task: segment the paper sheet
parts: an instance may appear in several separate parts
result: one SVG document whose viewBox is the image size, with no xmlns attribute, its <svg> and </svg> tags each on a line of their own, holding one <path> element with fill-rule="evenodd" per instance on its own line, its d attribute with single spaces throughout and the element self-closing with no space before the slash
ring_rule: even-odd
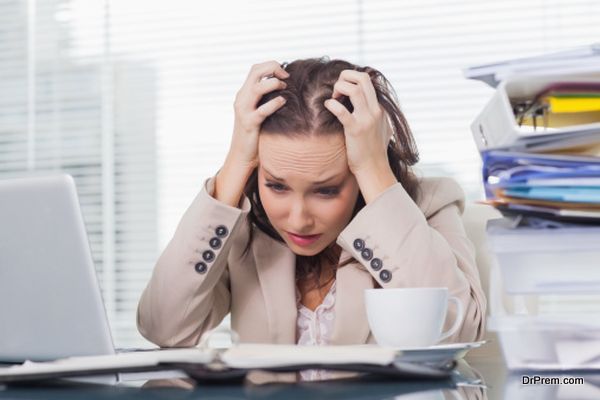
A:
<svg viewBox="0 0 600 400">
<path fill-rule="evenodd" d="M 0 376 L 13 376 L 48 373 L 63 373 L 76 371 L 97 370 L 113 370 L 140 367 L 148 367 L 157 365 L 161 363 L 198 363 L 203 364 L 211 362 L 214 357 L 214 350 L 203 350 L 196 348 L 189 349 L 176 349 L 123 353 L 112 355 L 73 357 L 50 362 L 33 362 L 29 361 L 22 364 L 5 368 L 0 368 Z"/>
<path fill-rule="evenodd" d="M 239 368 L 249 368 L 272 367 L 289 365 L 316 364 L 341 364 L 364 363 L 379 365 L 390 365 L 396 358 L 400 351 L 390 348 L 382 347 L 375 345 L 325 346 L 308 346 L 264 344 L 241 344 L 226 351 L 220 358 L 230 367 Z"/>
</svg>

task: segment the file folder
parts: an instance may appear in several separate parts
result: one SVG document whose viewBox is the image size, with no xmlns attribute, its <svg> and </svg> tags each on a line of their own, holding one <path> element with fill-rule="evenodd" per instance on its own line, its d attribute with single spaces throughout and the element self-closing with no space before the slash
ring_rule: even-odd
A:
<svg viewBox="0 0 600 400">
<path fill-rule="evenodd" d="M 487 201 L 506 215 L 512 216 L 519 215 L 527 217 L 544 218 L 555 221 L 579 223 L 600 223 L 600 158 L 590 157 L 498 151 L 482 152 L 483 164 L 483 178 Z"/>
</svg>

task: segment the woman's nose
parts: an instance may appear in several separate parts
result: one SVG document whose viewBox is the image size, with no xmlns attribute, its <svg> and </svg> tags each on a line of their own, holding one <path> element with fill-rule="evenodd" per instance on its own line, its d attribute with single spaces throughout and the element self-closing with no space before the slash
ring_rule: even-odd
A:
<svg viewBox="0 0 600 400">
<path fill-rule="evenodd" d="M 291 227 L 296 231 L 294 232 L 300 234 L 309 232 L 305 232 L 312 227 L 314 221 L 312 214 L 304 201 L 296 201 L 292 206 L 290 213 L 290 223 Z"/>
</svg>

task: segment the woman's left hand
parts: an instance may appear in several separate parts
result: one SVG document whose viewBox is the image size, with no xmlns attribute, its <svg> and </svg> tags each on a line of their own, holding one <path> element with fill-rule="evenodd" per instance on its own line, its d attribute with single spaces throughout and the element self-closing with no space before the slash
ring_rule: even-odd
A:
<svg viewBox="0 0 600 400">
<path fill-rule="evenodd" d="M 382 173 L 389 178 L 391 171 L 387 157 L 387 148 L 392 134 L 392 130 L 386 113 L 378 101 L 373 83 L 367 73 L 353 70 L 344 70 L 335 84 L 332 97 L 324 102 L 325 107 L 337 117 L 344 127 L 345 142 L 349 169 L 357 178 L 365 199 L 370 196 L 364 192 L 370 190 L 361 185 L 361 176 L 363 182 L 381 178 Z M 344 95 L 349 97 L 354 109 L 352 113 L 341 103 L 337 99 Z M 379 189 L 375 188 L 371 189 L 371 198 L 386 188 L 379 185 Z M 387 187 L 392 182 L 388 179 L 381 184 Z M 370 182 L 368 186 L 374 186 Z"/>
</svg>

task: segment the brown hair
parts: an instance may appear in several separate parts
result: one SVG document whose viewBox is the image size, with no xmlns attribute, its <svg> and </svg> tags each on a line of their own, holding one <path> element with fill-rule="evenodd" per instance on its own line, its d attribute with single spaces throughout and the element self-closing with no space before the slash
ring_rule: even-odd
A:
<svg viewBox="0 0 600 400">
<path fill-rule="evenodd" d="M 330 60 L 326 57 L 297 60 L 281 66 L 291 75 L 285 80 L 287 88 L 264 94 L 257 107 L 278 96 L 283 96 L 286 100 L 286 104 L 265 119 L 261 126 L 261 134 L 278 134 L 298 136 L 337 134 L 344 132 L 343 124 L 324 105 L 324 101 L 331 98 L 334 86 L 343 70 L 349 69 L 368 73 L 374 86 L 378 101 L 390 118 L 393 129 L 393 135 L 387 149 L 387 155 L 390 166 L 395 176 L 413 200 L 417 197 L 418 181 L 409 168 L 418 161 L 418 154 L 414 140 L 407 122 L 397 103 L 397 97 L 391 85 L 381 72 L 371 67 L 360 67 L 349 62 L 341 60 Z M 326 272 L 335 278 L 335 270 L 353 261 L 353 257 L 338 265 L 339 255 L 335 251 L 335 242 L 313 257 L 296 255 L 296 281 L 304 283 L 313 280 L 317 288 L 327 283 L 319 284 L 321 273 Z M 249 214 L 249 221 L 275 240 L 285 242 L 270 223 L 261 202 L 258 190 L 258 174 L 255 168 L 246 185 L 244 192 L 251 202 L 252 208 Z M 352 219 L 365 205 L 363 196 L 359 193 L 352 215 Z M 349 98 L 345 96 L 338 99 L 350 112 L 354 110 Z M 248 251 L 253 239 L 251 228 L 250 235 L 244 254 Z M 322 271 L 323 265 L 332 266 L 330 271 Z"/>
</svg>

